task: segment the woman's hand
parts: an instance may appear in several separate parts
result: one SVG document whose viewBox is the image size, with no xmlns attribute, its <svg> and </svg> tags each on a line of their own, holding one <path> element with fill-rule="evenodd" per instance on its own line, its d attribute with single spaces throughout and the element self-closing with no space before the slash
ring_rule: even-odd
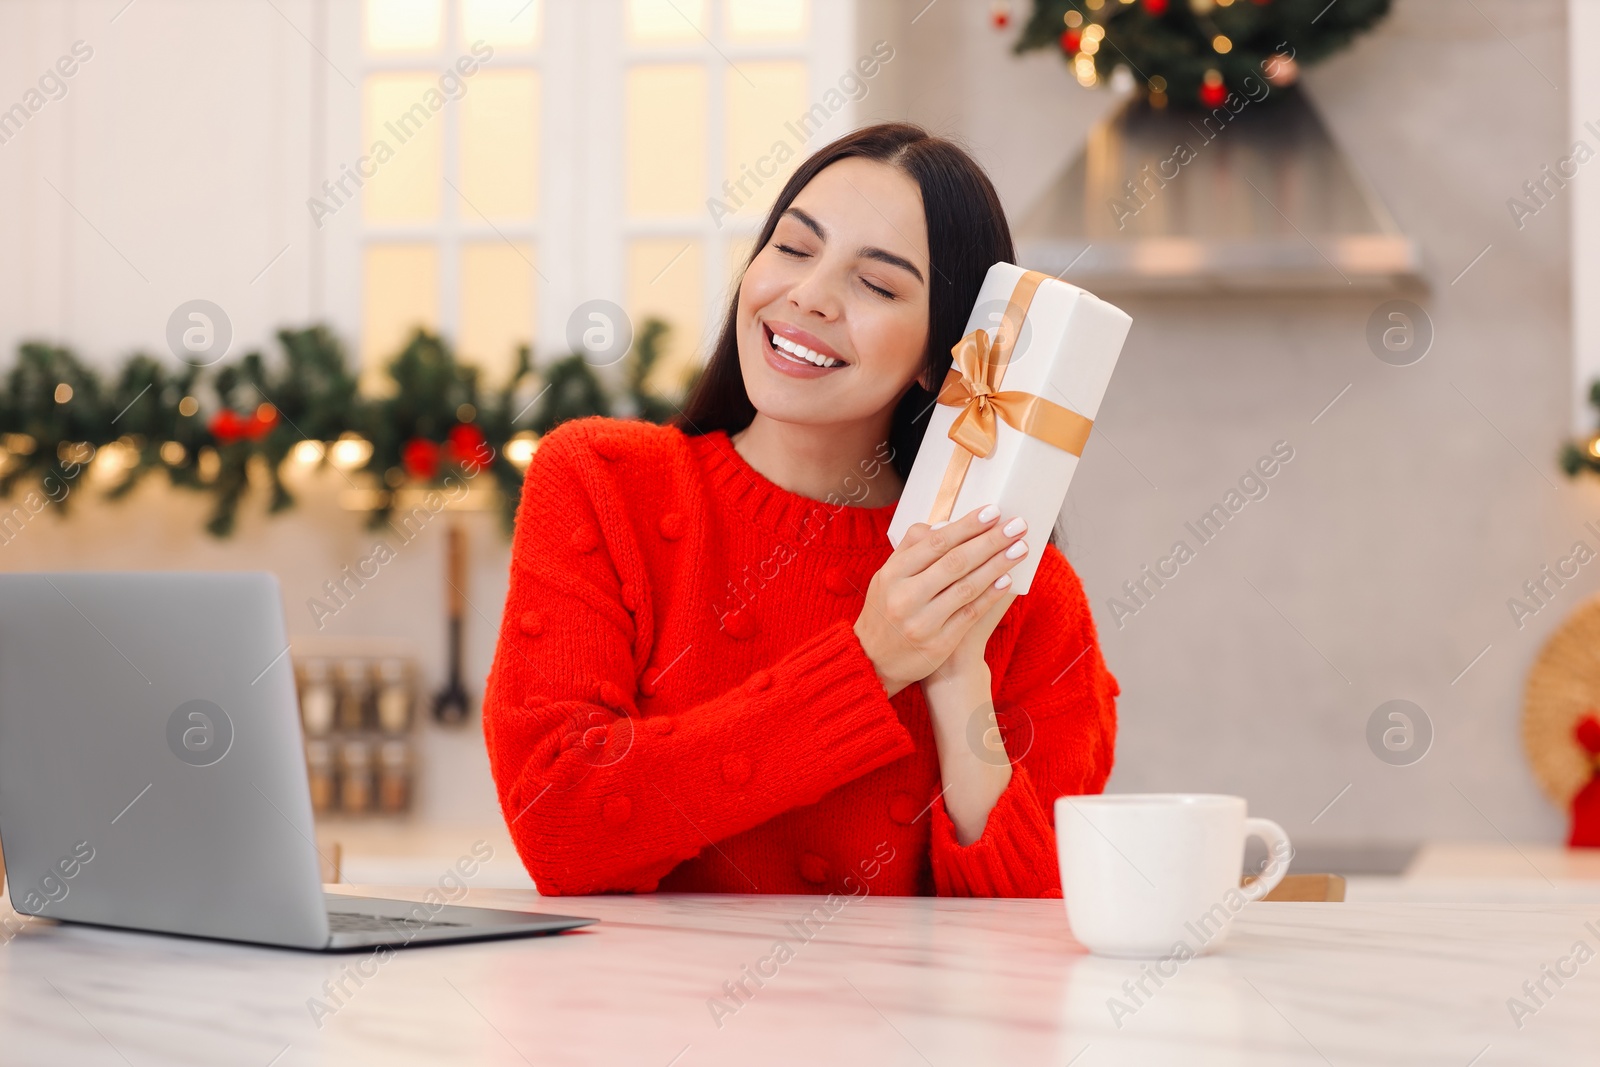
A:
<svg viewBox="0 0 1600 1067">
<path fill-rule="evenodd" d="M 987 662 L 984 655 L 988 641 L 1003 616 L 1018 595 L 1014 588 L 1008 587 L 987 611 L 968 629 L 944 663 L 924 681 L 940 681 L 976 673 L 981 669 L 987 670 Z"/>
<path fill-rule="evenodd" d="M 1009 570 L 1028 553 L 1025 522 L 1017 517 L 1001 525 L 998 507 L 991 505 L 934 528 L 920 522 L 910 527 L 898 548 L 872 578 L 854 630 L 889 695 L 936 672 L 996 606 L 1011 599 Z M 977 642 L 978 659 L 1004 608 L 1000 608 Z"/>
</svg>

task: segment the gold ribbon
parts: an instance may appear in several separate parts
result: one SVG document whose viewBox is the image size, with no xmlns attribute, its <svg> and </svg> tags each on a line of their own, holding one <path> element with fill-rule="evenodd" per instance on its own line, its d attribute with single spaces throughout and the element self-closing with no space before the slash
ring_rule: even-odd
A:
<svg viewBox="0 0 1600 1067">
<path fill-rule="evenodd" d="M 1018 390 L 998 390 L 1035 291 L 1048 276 L 1029 270 L 1017 281 L 993 340 L 983 328 L 970 331 L 952 349 L 954 361 L 938 394 L 937 403 L 961 408 L 947 434 L 956 443 L 927 521 L 933 523 L 948 520 L 972 459 L 990 456 L 997 442 L 997 418 L 1018 431 L 1080 457 L 1093 423 L 1091 419 L 1040 396 Z"/>
</svg>

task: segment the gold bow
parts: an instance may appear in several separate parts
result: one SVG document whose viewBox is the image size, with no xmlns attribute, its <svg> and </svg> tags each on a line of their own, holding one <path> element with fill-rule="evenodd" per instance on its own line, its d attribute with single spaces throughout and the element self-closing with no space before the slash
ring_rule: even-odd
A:
<svg viewBox="0 0 1600 1067">
<path fill-rule="evenodd" d="M 969 332 L 952 348 L 953 364 L 938 394 L 937 403 L 961 408 L 947 434 L 956 443 L 928 519 L 930 523 L 948 520 L 972 459 L 989 457 L 997 442 L 997 418 L 1018 431 L 1080 457 L 1092 426 L 1091 419 L 1042 397 L 1019 390 L 998 390 L 1032 296 L 1046 276 L 1029 270 L 1018 281 L 993 340 L 983 328 Z"/>
</svg>

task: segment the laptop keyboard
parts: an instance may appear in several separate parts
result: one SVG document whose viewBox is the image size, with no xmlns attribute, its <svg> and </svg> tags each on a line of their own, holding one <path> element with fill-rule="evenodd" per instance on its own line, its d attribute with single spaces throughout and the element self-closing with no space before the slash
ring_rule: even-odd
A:
<svg viewBox="0 0 1600 1067">
<path fill-rule="evenodd" d="M 424 930 L 462 927 L 466 924 L 456 922 L 419 920 L 407 917 L 401 918 L 387 917 L 363 913 L 328 911 L 328 918 L 330 933 L 392 933 L 398 930 L 410 933 Z"/>
</svg>

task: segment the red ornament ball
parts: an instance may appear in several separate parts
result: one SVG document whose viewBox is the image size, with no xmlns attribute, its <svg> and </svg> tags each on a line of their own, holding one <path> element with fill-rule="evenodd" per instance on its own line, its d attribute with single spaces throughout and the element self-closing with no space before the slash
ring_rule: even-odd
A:
<svg viewBox="0 0 1600 1067">
<path fill-rule="evenodd" d="M 1203 106 L 1214 108 L 1222 105 L 1228 94 L 1225 84 L 1220 75 L 1214 71 L 1209 71 L 1203 81 L 1198 93 L 1198 99 Z"/>
<path fill-rule="evenodd" d="M 1155 17 L 1159 17 L 1165 14 L 1168 9 L 1168 0 L 1144 0 L 1144 7 L 1147 14 Z"/>
<path fill-rule="evenodd" d="M 1060 45 L 1063 51 L 1070 55 L 1076 54 L 1080 48 L 1081 40 L 1081 31 L 1077 29 L 1067 29 L 1060 35 Z"/>
</svg>

